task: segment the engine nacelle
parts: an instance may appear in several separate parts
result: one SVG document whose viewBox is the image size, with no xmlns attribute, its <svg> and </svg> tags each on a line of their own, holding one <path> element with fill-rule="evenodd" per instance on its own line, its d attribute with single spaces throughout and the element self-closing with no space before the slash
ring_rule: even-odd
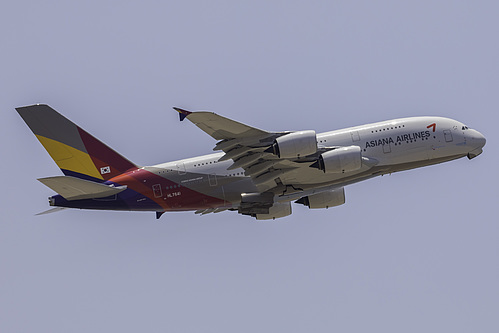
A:
<svg viewBox="0 0 499 333">
<path fill-rule="evenodd" d="M 274 219 L 284 217 L 292 214 L 291 202 L 286 202 L 284 203 L 274 203 L 274 205 L 273 206 L 269 208 L 269 213 L 267 214 L 255 214 L 254 216 L 258 220 L 263 220 Z"/>
<path fill-rule="evenodd" d="M 280 158 L 294 158 L 306 156 L 317 152 L 317 143 L 316 132 L 312 130 L 307 130 L 303 131 L 300 131 L 287 134 L 277 138 L 274 143 L 266 152 L 272 152 Z"/>
<path fill-rule="evenodd" d="M 319 209 L 333 207 L 341 205 L 345 203 L 345 199 L 344 188 L 339 188 L 341 189 L 336 189 L 331 191 L 327 191 L 304 197 L 296 201 L 296 202 L 307 206 L 311 209 Z"/>
<path fill-rule="evenodd" d="M 327 173 L 341 173 L 359 170 L 362 166 L 362 159 L 361 148 L 358 146 L 350 146 L 346 147 L 343 147 L 328 151 L 322 154 L 319 158 L 320 159 L 311 166 L 319 169 Z"/>
</svg>

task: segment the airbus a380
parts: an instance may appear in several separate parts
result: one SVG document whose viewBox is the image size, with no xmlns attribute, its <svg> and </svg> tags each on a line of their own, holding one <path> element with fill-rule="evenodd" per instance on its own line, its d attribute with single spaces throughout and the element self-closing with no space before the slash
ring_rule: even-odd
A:
<svg viewBox="0 0 499 333">
<path fill-rule="evenodd" d="M 377 176 L 449 161 L 466 156 L 471 159 L 481 154 L 486 141 L 481 133 L 456 120 L 440 117 L 413 117 L 386 121 L 317 134 L 314 130 L 271 132 L 255 128 L 210 112 L 192 112 L 177 108 L 181 121 L 187 119 L 217 141 L 213 150 L 217 153 L 150 166 L 139 166 L 116 152 L 47 105 L 37 104 L 16 109 L 65 175 L 37 179 L 59 194 L 49 197 L 49 205 L 55 207 L 47 212 L 67 208 L 156 212 L 156 218 L 169 211 L 193 211 L 197 214 L 216 213 L 227 210 L 254 217 L 259 220 L 280 218 L 292 214 L 291 202 L 305 205 L 312 209 L 327 208 L 345 204 L 344 186 Z"/>
</svg>

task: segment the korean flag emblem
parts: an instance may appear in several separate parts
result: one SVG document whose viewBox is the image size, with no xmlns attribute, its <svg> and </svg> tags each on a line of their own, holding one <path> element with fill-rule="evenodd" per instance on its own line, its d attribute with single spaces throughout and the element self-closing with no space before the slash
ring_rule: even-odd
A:
<svg viewBox="0 0 499 333">
<path fill-rule="evenodd" d="M 101 166 L 100 171 L 102 175 L 104 174 L 107 174 L 111 172 L 110 166 L 105 166 L 107 167 L 102 167 Z"/>
</svg>

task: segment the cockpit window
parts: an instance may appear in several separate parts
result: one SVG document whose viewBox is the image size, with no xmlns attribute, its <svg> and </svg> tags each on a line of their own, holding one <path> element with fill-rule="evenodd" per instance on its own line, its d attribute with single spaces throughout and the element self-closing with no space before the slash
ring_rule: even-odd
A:
<svg viewBox="0 0 499 333">
<path fill-rule="evenodd" d="M 466 126 L 462 126 L 462 130 L 467 130 L 470 129 Z"/>
</svg>

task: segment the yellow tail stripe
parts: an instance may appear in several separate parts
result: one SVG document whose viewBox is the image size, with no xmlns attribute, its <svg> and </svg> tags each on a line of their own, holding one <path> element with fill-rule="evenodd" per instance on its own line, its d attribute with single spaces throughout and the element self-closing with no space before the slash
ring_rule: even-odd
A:
<svg viewBox="0 0 499 333">
<path fill-rule="evenodd" d="M 39 135 L 35 135 L 38 139 L 59 167 L 59 168 L 87 175 L 95 178 L 104 179 L 95 166 L 90 156 L 86 153 L 62 143 Z"/>
</svg>

